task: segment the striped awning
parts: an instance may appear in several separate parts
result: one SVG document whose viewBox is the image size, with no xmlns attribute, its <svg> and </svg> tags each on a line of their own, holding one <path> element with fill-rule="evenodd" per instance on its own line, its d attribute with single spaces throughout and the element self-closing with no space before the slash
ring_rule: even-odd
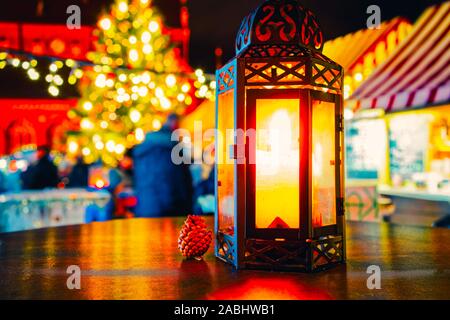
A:
<svg viewBox="0 0 450 320">
<path fill-rule="evenodd" d="M 419 18 L 409 35 L 384 63 L 380 65 L 366 81 L 357 89 L 346 103 L 347 107 L 356 110 L 360 109 L 381 108 L 388 112 L 412 108 L 443 104 L 450 102 L 450 2 L 445 2 L 439 5 L 428 8 Z"/>
<path fill-rule="evenodd" d="M 402 17 L 398 17 L 389 21 L 383 22 L 378 29 L 363 29 L 353 33 L 328 41 L 324 45 L 323 54 L 337 62 L 344 68 L 346 74 L 351 73 L 354 68 L 359 64 L 362 65 L 364 62 L 364 57 L 370 52 L 374 52 L 378 43 L 381 41 L 385 41 L 392 32 L 401 28 L 405 29 L 410 27 L 409 21 Z M 407 30 L 401 30 L 402 35 L 407 33 Z"/>
</svg>

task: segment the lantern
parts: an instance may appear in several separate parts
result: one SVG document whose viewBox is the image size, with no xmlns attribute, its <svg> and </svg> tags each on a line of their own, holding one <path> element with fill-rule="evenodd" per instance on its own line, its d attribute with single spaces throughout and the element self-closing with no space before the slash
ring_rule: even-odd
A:
<svg viewBox="0 0 450 320">
<path fill-rule="evenodd" d="M 217 84 L 216 115 L 216 210 L 215 217 L 216 245 L 215 252 L 216 256 L 238 268 L 311 271 L 320 270 L 345 261 L 345 237 L 343 169 L 343 125 L 342 90 L 343 68 L 321 53 L 323 46 L 323 36 L 314 14 L 294 0 L 266 0 L 243 20 L 236 39 L 236 57 L 216 72 Z"/>
</svg>

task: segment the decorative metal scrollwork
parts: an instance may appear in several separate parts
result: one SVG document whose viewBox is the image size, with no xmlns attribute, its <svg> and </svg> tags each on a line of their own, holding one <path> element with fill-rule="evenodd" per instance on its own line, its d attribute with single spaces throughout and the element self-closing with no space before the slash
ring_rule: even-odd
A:
<svg viewBox="0 0 450 320">
<path fill-rule="evenodd" d="M 302 39 L 302 43 L 303 43 L 307 46 L 312 46 L 317 50 L 322 51 L 324 43 L 323 40 L 323 34 L 317 21 L 314 14 L 309 10 L 300 7 L 305 14 L 302 25 L 301 35 Z"/>
<path fill-rule="evenodd" d="M 253 11 L 253 12 L 246 17 L 245 17 L 240 26 L 236 40 L 236 52 L 239 53 L 245 49 L 250 43 L 251 39 L 251 33 L 253 22 L 256 12 L 257 11 Z"/>
<path fill-rule="evenodd" d="M 306 9 L 300 5 L 297 0 L 266 0 L 265 2 L 242 21 L 236 40 L 236 53 L 239 55 L 248 49 L 257 47 L 262 45 L 293 46 L 301 46 L 306 47 L 312 50 L 321 52 L 323 48 L 323 34 L 315 16 L 310 10 Z"/>
<path fill-rule="evenodd" d="M 262 43 L 273 42 L 289 42 L 295 40 L 297 30 L 297 26 L 295 20 L 295 7 L 288 2 L 277 7 L 271 4 L 267 4 L 263 5 L 257 18 L 257 22 L 255 28 L 255 36 L 256 34 L 255 42 L 257 41 Z"/>
</svg>

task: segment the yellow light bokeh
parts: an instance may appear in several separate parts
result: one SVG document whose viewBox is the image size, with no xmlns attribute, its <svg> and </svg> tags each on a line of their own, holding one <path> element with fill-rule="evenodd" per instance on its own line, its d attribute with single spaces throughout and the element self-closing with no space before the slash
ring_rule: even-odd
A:
<svg viewBox="0 0 450 320">
<path fill-rule="evenodd" d="M 87 101 L 83 103 L 83 109 L 86 111 L 91 111 L 93 107 L 93 104 L 89 101 Z"/>
</svg>

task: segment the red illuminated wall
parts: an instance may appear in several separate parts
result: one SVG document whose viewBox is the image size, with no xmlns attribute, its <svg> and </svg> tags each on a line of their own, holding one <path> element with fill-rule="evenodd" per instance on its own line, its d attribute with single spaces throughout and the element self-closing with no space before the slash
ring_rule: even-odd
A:
<svg viewBox="0 0 450 320">
<path fill-rule="evenodd" d="M 86 60 L 86 54 L 93 49 L 93 27 L 89 26 L 83 26 L 79 29 L 70 30 L 65 25 L 49 24 L 38 24 L 7 22 L 0 22 L 0 48 L 22 51 L 39 56 L 48 56 L 60 58 L 69 58 L 82 60 Z M 190 32 L 189 28 L 187 27 L 188 15 L 187 11 L 183 11 L 181 16 L 184 18 L 184 27 L 177 29 L 165 29 L 170 36 L 173 43 L 174 42 L 179 51 L 179 56 L 186 64 L 188 60 L 188 55 Z"/>
<path fill-rule="evenodd" d="M 0 99 L 0 108 L 1 112 L 0 123 L 0 154 L 8 154 L 25 145 L 31 145 L 35 146 L 44 145 L 48 145 L 58 149 L 57 142 L 60 135 L 70 127 L 67 118 L 67 111 L 74 107 L 77 101 L 76 99 L 63 99 L 59 100 L 53 99 Z"/>
<path fill-rule="evenodd" d="M 19 23 L 8 23 L 0 22 L 0 48 L 4 48 L 23 51 L 36 55 L 42 55 L 62 58 L 85 59 L 88 51 L 92 49 L 92 28 L 84 26 L 79 29 L 70 30 L 64 25 L 37 24 Z"/>
</svg>

